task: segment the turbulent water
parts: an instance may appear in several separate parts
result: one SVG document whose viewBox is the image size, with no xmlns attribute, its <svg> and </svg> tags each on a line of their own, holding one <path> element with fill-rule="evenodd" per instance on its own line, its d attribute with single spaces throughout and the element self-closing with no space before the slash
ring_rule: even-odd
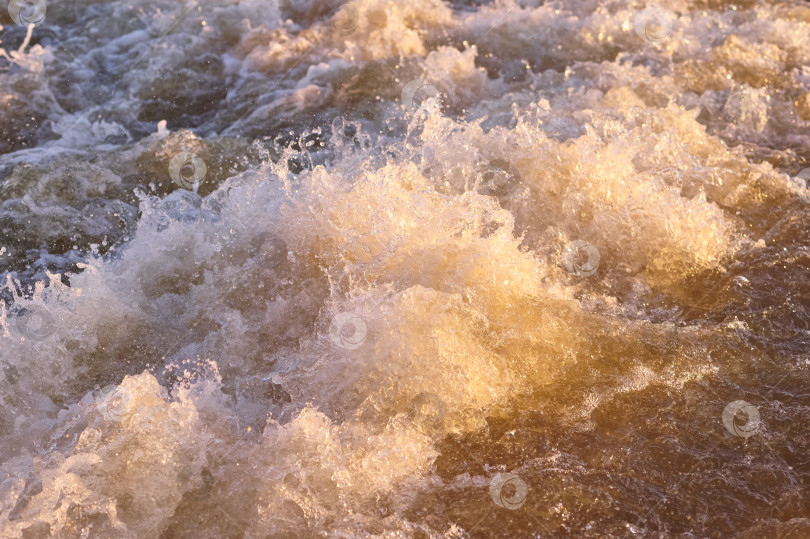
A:
<svg viewBox="0 0 810 539">
<path fill-rule="evenodd" d="M 12 1 L 0 0 L 0 273 L 0 536 L 12 538 L 607 537 L 810 537 L 810 252 L 810 189 L 810 7 L 773 1 L 672 0 L 659 6 L 626 0 L 386 0 Z"/>
</svg>

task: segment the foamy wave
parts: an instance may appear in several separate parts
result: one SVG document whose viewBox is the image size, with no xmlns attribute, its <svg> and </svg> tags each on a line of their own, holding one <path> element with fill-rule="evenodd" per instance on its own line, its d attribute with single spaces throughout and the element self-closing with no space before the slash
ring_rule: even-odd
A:
<svg viewBox="0 0 810 539">
<path fill-rule="evenodd" d="M 8 56 L 0 66 L 6 128 L 0 128 L 1 267 L 6 268 L 0 359 L 6 383 L 0 385 L 0 535 L 157 537 L 167 533 L 206 535 L 466 536 L 483 506 L 509 510 L 523 505 L 504 494 L 491 507 L 486 476 L 499 477 L 518 459 L 518 474 L 616 472 L 589 437 L 621 417 L 622 403 L 687 394 L 693 385 L 743 368 L 727 357 L 733 343 L 718 324 L 739 298 L 721 295 L 705 320 L 683 319 L 701 304 L 694 290 L 741 261 L 761 256 L 776 219 L 807 190 L 788 175 L 808 141 L 807 11 L 795 6 L 705 10 L 680 1 L 637 25 L 638 6 L 622 3 L 503 2 L 477 7 L 464 2 L 357 0 L 348 4 L 310 1 L 52 5 L 37 44 L 19 30 L 2 35 Z M 463 506 L 461 529 L 449 511 L 425 519 L 433 500 L 478 489 L 488 504 Z M 563 530 L 585 530 L 562 501 L 531 513 Z M 582 458 L 547 447 L 552 431 L 594 450 Z M 673 434 L 638 430 L 635 449 Z"/>
</svg>

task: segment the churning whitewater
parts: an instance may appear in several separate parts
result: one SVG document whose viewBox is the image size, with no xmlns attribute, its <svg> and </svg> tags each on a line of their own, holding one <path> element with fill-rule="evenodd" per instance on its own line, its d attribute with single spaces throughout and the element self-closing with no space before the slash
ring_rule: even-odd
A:
<svg viewBox="0 0 810 539">
<path fill-rule="evenodd" d="M 658 5 L 632 0 L 133 0 L 0 1 L 0 298 L 0 536 L 12 538 L 617 537 L 805 537 L 810 535 L 810 357 L 810 227 L 810 8 L 800 3 L 759 0 L 676 0 Z"/>
</svg>

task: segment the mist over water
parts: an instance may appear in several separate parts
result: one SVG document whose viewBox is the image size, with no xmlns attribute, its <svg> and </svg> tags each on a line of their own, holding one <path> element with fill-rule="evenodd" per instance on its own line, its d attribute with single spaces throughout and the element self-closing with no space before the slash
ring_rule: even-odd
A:
<svg viewBox="0 0 810 539">
<path fill-rule="evenodd" d="M 0 536 L 20 538 L 329 537 L 808 537 L 810 469 L 810 315 L 810 228 L 810 8 L 801 3 L 761 1 L 615 1 L 268 0 L 0 2 L 0 434 Z"/>
</svg>

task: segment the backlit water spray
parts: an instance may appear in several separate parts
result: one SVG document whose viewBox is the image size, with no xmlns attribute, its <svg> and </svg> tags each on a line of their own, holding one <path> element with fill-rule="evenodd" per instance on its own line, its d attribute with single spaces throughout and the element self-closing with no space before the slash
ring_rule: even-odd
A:
<svg viewBox="0 0 810 539">
<path fill-rule="evenodd" d="M 804 537 L 810 535 L 810 466 L 808 211 L 810 144 L 810 9 L 798 2 L 681 0 L 657 5 L 640 1 L 243 0 L 3 1 L 0 64 L 0 526 L 1 537 L 297 537 Z"/>
</svg>

